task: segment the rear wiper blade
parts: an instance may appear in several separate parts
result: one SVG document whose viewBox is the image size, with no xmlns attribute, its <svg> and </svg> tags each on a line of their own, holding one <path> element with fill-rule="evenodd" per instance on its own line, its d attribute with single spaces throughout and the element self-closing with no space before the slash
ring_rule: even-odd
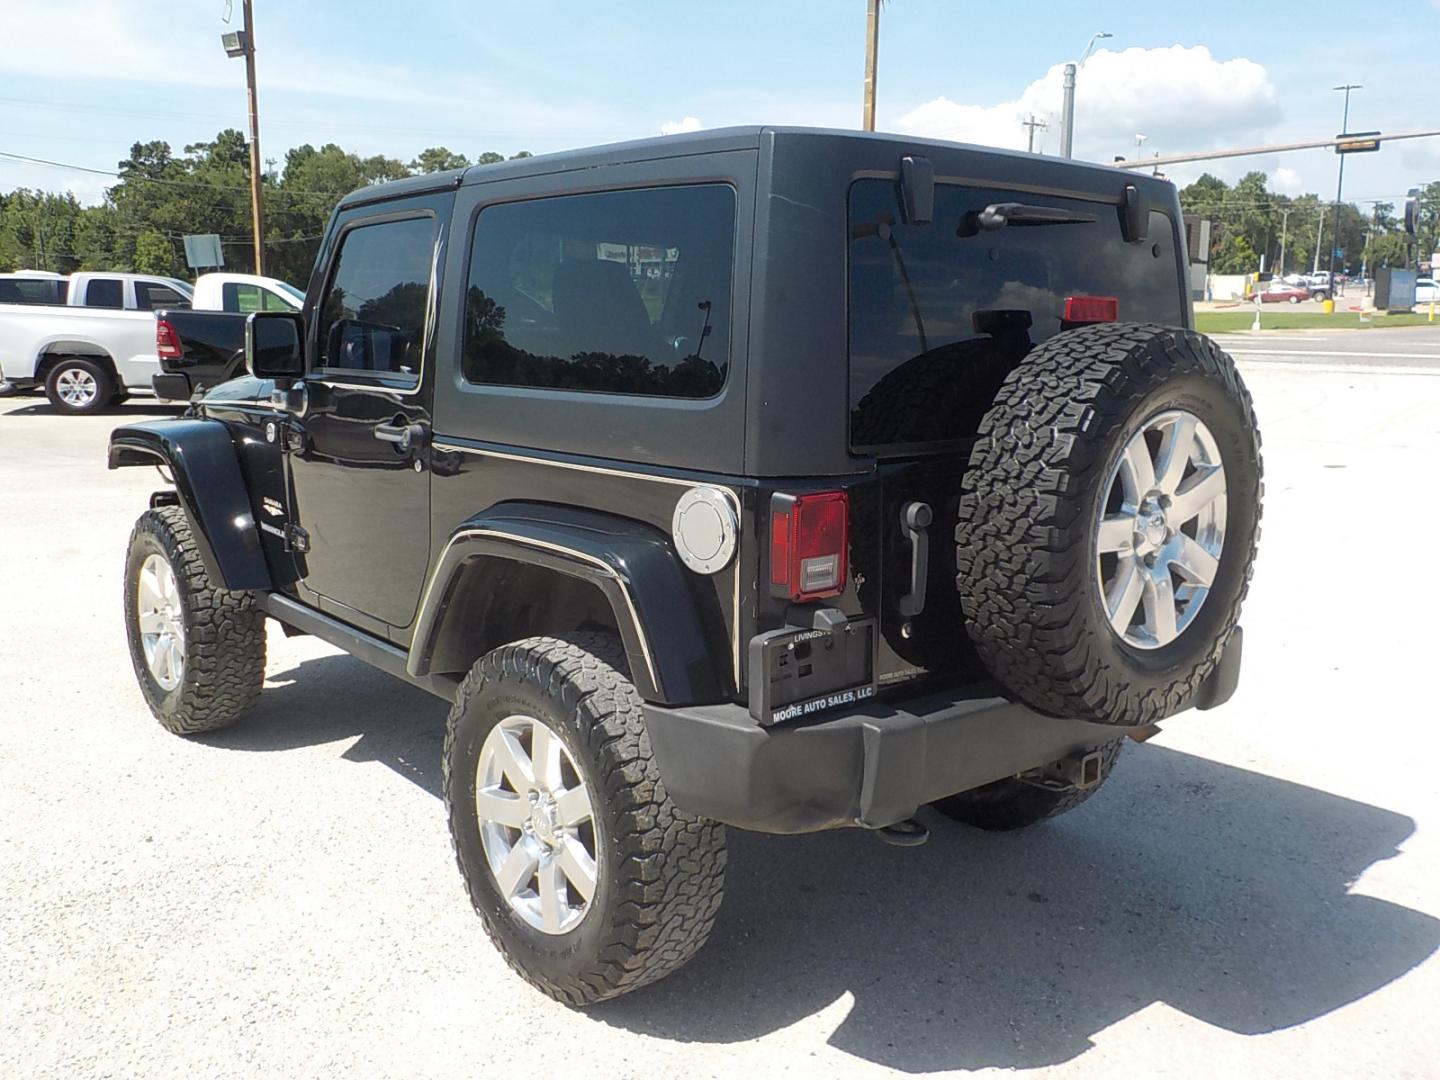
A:
<svg viewBox="0 0 1440 1080">
<path fill-rule="evenodd" d="M 991 231 L 1010 226 L 1035 226 L 1092 223 L 1098 220 L 1094 214 L 1079 212 L 1048 206 L 1008 202 L 987 205 L 983 210 L 966 212 L 957 229 L 958 236 L 973 236 L 982 231 Z"/>
</svg>

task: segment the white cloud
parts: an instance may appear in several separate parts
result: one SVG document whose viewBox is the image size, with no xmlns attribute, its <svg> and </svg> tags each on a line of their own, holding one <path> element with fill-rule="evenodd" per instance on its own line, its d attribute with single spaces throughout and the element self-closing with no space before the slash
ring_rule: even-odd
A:
<svg viewBox="0 0 1440 1080">
<path fill-rule="evenodd" d="M 692 116 L 687 116 L 680 120 L 667 121 L 661 124 L 659 132 L 663 135 L 671 135 L 702 130 L 703 125 L 699 119 Z"/>
<path fill-rule="evenodd" d="M 1248 59 L 1216 60 L 1205 46 L 1176 46 L 1152 49 L 1101 50 L 1092 55 L 1077 77 L 1075 156 L 1102 161 L 1134 152 L 1134 135 L 1144 132 L 1146 152 L 1181 152 L 1234 142 L 1238 133 L 1274 125 L 1279 119 L 1276 92 L 1264 67 Z M 1026 147 L 1027 133 L 1021 122 L 1032 114 L 1049 125 L 1045 132 L 1037 132 L 1036 147 L 1052 153 L 1059 149 L 1063 64 L 1058 64 L 1025 88 L 1016 100 L 992 105 L 960 104 L 944 96 L 924 103 L 899 116 L 895 126 L 902 132 L 1014 149 Z"/>
<path fill-rule="evenodd" d="M 1285 167 L 1279 167 L 1270 175 L 1270 190 L 1289 196 L 1298 196 L 1305 191 L 1304 184 L 1296 170 Z"/>
</svg>

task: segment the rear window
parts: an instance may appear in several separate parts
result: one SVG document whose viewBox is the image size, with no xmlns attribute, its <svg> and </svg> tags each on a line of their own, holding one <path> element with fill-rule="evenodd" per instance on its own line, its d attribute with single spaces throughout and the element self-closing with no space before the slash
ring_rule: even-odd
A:
<svg viewBox="0 0 1440 1080">
<path fill-rule="evenodd" d="M 562 196 L 493 206 L 480 213 L 474 234 L 467 291 L 462 373 L 471 383 L 688 398 L 707 398 L 719 392 L 725 380 L 730 348 L 729 335 L 736 206 L 733 188 L 717 184 Z"/>
<path fill-rule="evenodd" d="M 37 304 L 63 304 L 66 298 L 67 282 L 60 280 L 39 278 L 35 279 L 17 278 L 13 279 L 0 279 L 0 303 Z"/>
<path fill-rule="evenodd" d="M 961 438 L 973 434 L 976 417 L 955 418 L 953 425 L 914 406 L 941 387 L 949 398 L 958 386 L 973 387 L 970 411 L 983 410 L 1006 373 L 1035 345 L 1059 332 L 1067 295 L 1118 296 L 1120 320 L 1183 324 L 1182 297 L 1171 220 L 1152 210 L 1146 241 L 1126 244 L 1114 205 L 1028 193 L 937 184 L 932 224 L 904 225 L 897 182 L 867 178 L 852 184 L 849 199 L 848 315 L 851 442 L 855 447 Z M 1045 206 L 1096 220 L 976 231 L 960 227 L 991 204 L 1008 202 Z M 913 424 L 896 417 L 906 409 L 918 418 Z"/>
</svg>

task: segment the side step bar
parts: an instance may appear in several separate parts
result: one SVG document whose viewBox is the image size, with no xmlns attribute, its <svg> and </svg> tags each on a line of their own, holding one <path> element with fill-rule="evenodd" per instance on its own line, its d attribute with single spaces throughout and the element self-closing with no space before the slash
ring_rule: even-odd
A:
<svg viewBox="0 0 1440 1080">
<path fill-rule="evenodd" d="M 339 648 L 374 667 L 395 676 L 448 702 L 453 701 L 460 679 L 449 675 L 411 676 L 407 670 L 407 652 L 394 645 L 281 595 L 274 593 L 261 593 L 257 595 L 258 604 L 267 615 L 288 626 L 307 633 Z"/>
</svg>

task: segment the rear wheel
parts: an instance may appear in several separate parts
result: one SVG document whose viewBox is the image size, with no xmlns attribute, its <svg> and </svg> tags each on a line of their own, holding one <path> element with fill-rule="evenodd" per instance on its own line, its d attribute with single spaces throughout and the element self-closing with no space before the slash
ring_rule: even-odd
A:
<svg viewBox="0 0 1440 1080">
<path fill-rule="evenodd" d="M 985 665 L 1012 693 L 1042 713 L 1130 726 L 1151 723 L 1182 709 L 1217 664 L 1235 626 L 1250 577 L 1258 531 L 1261 485 L 1259 439 L 1248 394 L 1229 357 L 1201 334 L 1144 324 L 1102 324 L 1062 333 L 1036 348 L 1008 378 L 982 424 L 964 479 L 957 538 L 958 581 L 968 631 Z"/>
<path fill-rule="evenodd" d="M 1086 787 L 1067 786 L 1046 780 L 1042 769 L 1034 776 L 1006 778 L 969 791 L 947 797 L 930 804 L 939 812 L 956 821 L 989 831 L 1007 831 L 1030 826 L 1057 816 L 1076 808 L 1096 793 L 1108 778 L 1120 754 L 1123 740 L 1116 740 L 1101 748 L 1098 780 Z"/>
<path fill-rule="evenodd" d="M 47 397 L 55 408 L 71 414 L 87 414 L 97 412 L 109 405 L 116 391 L 115 381 L 109 371 L 100 363 L 84 357 L 67 357 L 56 363 L 47 376 L 45 386 Z"/>
<path fill-rule="evenodd" d="M 579 1006 L 617 996 L 666 976 L 690 960 L 709 936 L 722 896 L 726 856 L 723 825 L 680 812 L 669 799 L 652 755 L 639 696 L 623 673 L 623 652 L 613 635 L 579 632 L 566 640 L 537 636 L 502 647 L 479 660 L 461 685 L 447 723 L 443 782 L 457 862 L 487 933 L 519 975 L 551 997 Z"/>
</svg>

